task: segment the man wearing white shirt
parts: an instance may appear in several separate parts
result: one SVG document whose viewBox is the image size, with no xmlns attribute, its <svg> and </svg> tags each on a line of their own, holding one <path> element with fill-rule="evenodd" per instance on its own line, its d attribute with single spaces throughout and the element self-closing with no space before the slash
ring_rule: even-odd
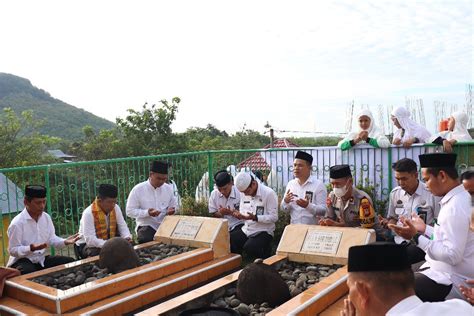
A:
<svg viewBox="0 0 474 316">
<path fill-rule="evenodd" d="M 473 315 L 474 308 L 464 301 L 457 299 L 448 300 L 444 302 L 430 303 L 423 303 L 415 294 L 414 287 L 415 279 L 407 256 L 406 247 L 392 243 L 374 243 L 361 246 L 354 246 L 349 248 L 348 261 L 348 276 L 347 283 L 349 290 L 349 295 L 344 301 L 344 309 L 340 312 L 341 316 L 369 315 L 406 316 L 457 315 Z"/>
<path fill-rule="evenodd" d="M 278 219 L 278 202 L 276 194 L 272 189 L 262 184 L 251 176 L 249 173 L 241 172 L 235 177 L 235 184 L 241 195 L 239 211 L 234 211 L 233 216 L 246 222 L 241 229 L 237 229 L 231 232 L 231 247 L 237 253 L 244 251 L 252 257 L 261 258 L 266 258 L 270 256 L 271 250 L 271 242 L 273 238 L 276 223 Z"/>
<path fill-rule="evenodd" d="M 131 235 L 120 208 L 116 203 L 117 202 L 118 190 L 116 186 L 108 184 L 100 184 L 98 191 L 98 196 L 90 206 L 84 210 L 80 221 L 79 234 L 80 238 L 75 245 L 78 254 L 82 258 L 99 255 L 101 249 L 105 242 L 111 238 L 119 236 L 126 239 L 130 242 L 132 241 Z"/>
<path fill-rule="evenodd" d="M 225 170 L 220 170 L 214 176 L 214 180 L 216 187 L 211 193 L 208 205 L 209 213 L 218 218 L 224 218 L 228 220 L 228 227 L 231 234 L 234 230 L 243 228 L 242 227 L 245 221 L 232 216 L 233 212 L 238 211 L 240 207 L 240 193 L 234 185 L 231 175 Z M 231 249 L 231 252 L 235 252 L 237 249 Z"/>
<path fill-rule="evenodd" d="M 126 212 L 127 216 L 131 217 L 136 219 L 136 224 L 137 238 L 139 243 L 145 243 L 153 240 L 155 233 L 165 216 L 175 214 L 177 204 L 172 185 L 166 183 L 168 175 L 168 164 L 160 161 L 153 161 L 150 167 L 150 171 L 148 180 L 138 184 L 131 190 L 127 201 Z"/>
<path fill-rule="evenodd" d="M 474 206 L 474 171 L 470 170 L 471 171 L 465 171 L 461 176 L 461 180 L 464 187 L 469 193 L 471 197 L 471 205 Z"/>
<path fill-rule="evenodd" d="M 25 196 L 24 200 L 25 208 L 21 213 L 14 217 L 8 228 L 7 234 L 9 239 L 8 249 L 10 257 L 7 266 L 18 269 L 22 275 L 46 268 L 68 263 L 74 261 L 73 258 L 62 256 L 45 256 L 47 246 L 52 246 L 59 249 L 74 243 L 78 238 L 77 234 L 71 236 L 66 239 L 56 236 L 54 226 L 50 216 L 44 210 L 46 203 L 46 188 L 39 185 L 28 185 L 25 189 Z"/>
<path fill-rule="evenodd" d="M 295 156 L 293 167 L 293 173 L 296 178 L 288 182 L 285 193 L 285 196 L 281 203 L 281 208 L 286 212 L 290 212 L 291 224 L 318 224 L 320 217 L 324 217 L 327 210 L 326 204 L 327 194 L 327 190 L 323 183 L 311 175 L 313 157 L 309 154 L 302 151 L 298 151 Z"/>
<path fill-rule="evenodd" d="M 416 295 L 424 301 L 441 301 L 448 297 L 464 298 L 458 289 L 468 279 L 474 279 L 474 232 L 470 230 L 471 212 L 471 202 L 470 195 L 459 182 L 457 170 L 455 166 L 456 154 L 435 153 L 433 154 L 424 154 L 419 156 L 422 169 L 422 177 L 430 191 L 436 196 L 442 196 L 440 203 L 441 208 L 437 221 L 433 227 L 426 225 L 420 217 L 414 215 L 411 220 L 403 218 L 401 220 L 404 225 L 400 226 L 391 224 L 389 226 L 394 232 L 406 239 L 411 240 L 426 252 L 426 263 L 421 266 L 420 272 L 416 273 Z"/>
</svg>

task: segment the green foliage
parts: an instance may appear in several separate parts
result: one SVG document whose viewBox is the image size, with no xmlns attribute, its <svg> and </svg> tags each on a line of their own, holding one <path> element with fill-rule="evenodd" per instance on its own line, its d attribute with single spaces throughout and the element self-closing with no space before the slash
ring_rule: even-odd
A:
<svg viewBox="0 0 474 316">
<path fill-rule="evenodd" d="M 313 137 L 289 138 L 290 141 L 297 145 L 301 147 L 308 147 L 329 146 L 336 146 L 341 139 L 340 137 L 330 137 L 327 136 L 323 137 Z"/>
<path fill-rule="evenodd" d="M 82 134 L 82 128 L 86 125 L 91 125 L 97 133 L 101 129 L 110 129 L 114 127 L 114 123 L 98 117 L 88 112 L 70 105 L 52 97 L 46 92 L 33 86 L 29 80 L 5 73 L 0 73 L 0 109 L 7 108 L 11 108 L 18 115 L 27 110 L 32 110 L 34 120 L 44 120 L 44 124 L 37 129 L 38 133 L 45 135 L 58 137 L 69 140 L 76 140 L 80 138 Z"/>
<path fill-rule="evenodd" d="M 189 196 L 184 196 L 181 200 L 182 205 L 180 211 L 180 215 L 194 216 L 211 217 L 211 216 L 208 209 L 208 205 L 207 201 L 196 201 L 194 197 L 187 195 Z"/>
<path fill-rule="evenodd" d="M 19 117 L 11 108 L 4 108 L 0 115 L 0 168 L 19 166 L 24 166 L 51 162 L 55 161 L 53 157 L 45 154 L 52 145 L 58 143 L 59 139 L 52 137 L 42 135 L 37 131 L 43 122 L 34 119 L 31 111 L 23 111 Z"/>
<path fill-rule="evenodd" d="M 134 155 L 145 155 L 172 152 L 173 147 L 173 141 L 171 125 L 176 118 L 176 114 L 178 110 L 178 105 L 181 99 L 175 96 L 170 104 L 167 100 L 160 100 L 161 106 L 154 104 L 149 107 L 147 103 L 144 104 L 141 111 L 136 111 L 132 109 L 128 109 L 129 114 L 125 119 L 117 118 L 116 121 L 118 128 L 129 145 L 129 154 Z"/>
</svg>

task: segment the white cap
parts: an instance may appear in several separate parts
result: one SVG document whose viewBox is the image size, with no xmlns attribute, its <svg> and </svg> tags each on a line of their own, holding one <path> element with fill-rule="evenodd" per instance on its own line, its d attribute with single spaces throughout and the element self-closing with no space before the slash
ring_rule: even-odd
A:
<svg viewBox="0 0 474 316">
<path fill-rule="evenodd" d="M 245 172 L 241 172 L 236 176 L 235 181 L 235 185 L 239 191 L 243 192 L 244 191 L 250 186 L 252 179 L 251 175 L 249 173 Z"/>
</svg>

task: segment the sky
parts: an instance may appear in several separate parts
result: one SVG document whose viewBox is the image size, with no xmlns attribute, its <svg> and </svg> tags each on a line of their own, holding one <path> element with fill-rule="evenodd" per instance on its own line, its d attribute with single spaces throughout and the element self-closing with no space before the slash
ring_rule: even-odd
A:
<svg viewBox="0 0 474 316">
<path fill-rule="evenodd" d="M 356 1 L 351 0 L 329 1 L 156 1 L 85 0 L 79 1 L 8 1 L 0 0 L 0 71 L 27 78 L 36 86 L 49 92 L 53 97 L 112 121 L 125 116 L 129 108 L 139 110 L 146 101 L 150 104 L 177 96 L 182 99 L 173 129 L 179 133 L 191 127 L 205 127 L 208 123 L 232 133 L 245 127 L 263 132 L 267 120 L 277 131 L 277 136 L 313 136 L 319 133 L 342 133 L 346 131 L 346 113 L 348 105 L 353 101 L 356 109 L 367 104 L 375 113 L 379 104 L 385 107 L 404 105 L 406 99 L 422 98 L 428 127 L 433 133 L 435 124 L 434 101 L 456 104 L 460 110 L 465 104 L 466 85 L 474 82 L 473 0 L 437 0 L 415 1 L 396 0 Z M 284 133 L 279 131 L 295 131 L 307 133 Z"/>
</svg>

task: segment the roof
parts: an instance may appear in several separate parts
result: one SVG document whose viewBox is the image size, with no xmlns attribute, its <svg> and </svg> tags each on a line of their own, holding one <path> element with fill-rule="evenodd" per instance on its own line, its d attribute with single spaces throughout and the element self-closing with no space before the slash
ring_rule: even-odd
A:
<svg viewBox="0 0 474 316">
<path fill-rule="evenodd" d="M 248 168 L 252 170 L 271 170 L 270 166 L 262 156 L 259 151 L 248 158 L 238 164 L 238 168 Z M 299 146 L 286 139 L 276 139 L 273 143 L 273 148 L 295 148 Z M 262 149 L 268 149 L 272 148 L 269 143 Z"/>
<path fill-rule="evenodd" d="M 0 214 L 4 214 L 15 213 L 23 210 L 24 206 L 23 199 L 24 195 L 22 190 L 13 182 L 4 175 L 5 174 L 0 173 Z"/>
</svg>

